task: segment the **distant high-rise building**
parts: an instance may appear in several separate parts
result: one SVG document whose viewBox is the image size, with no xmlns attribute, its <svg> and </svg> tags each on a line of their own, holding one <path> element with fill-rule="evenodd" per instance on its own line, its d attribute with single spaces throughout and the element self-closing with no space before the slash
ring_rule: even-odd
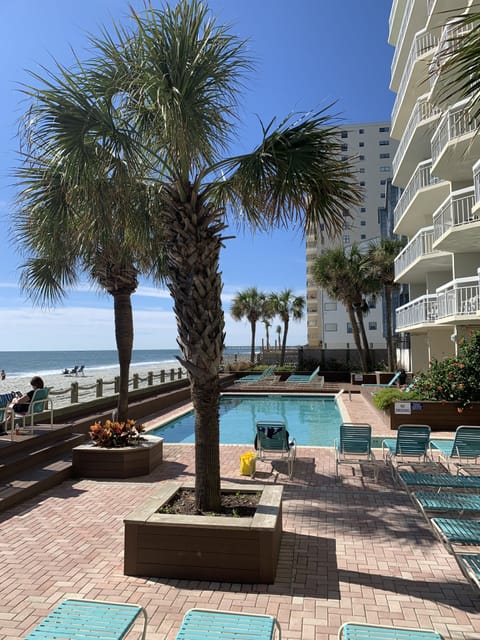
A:
<svg viewBox="0 0 480 640">
<path fill-rule="evenodd" d="M 393 183 L 403 190 L 394 212 L 394 232 L 408 237 L 408 244 L 395 261 L 395 281 L 409 286 L 409 302 L 396 309 L 397 332 L 409 333 L 411 345 L 411 367 L 414 371 L 428 368 L 429 361 L 455 355 L 459 338 L 480 325 L 479 284 L 480 246 L 480 137 L 468 112 L 466 101 L 454 96 L 438 105 L 442 90 L 448 82 L 450 94 L 455 85 L 444 75 L 443 64 L 450 51 L 456 48 L 455 39 L 460 34 L 457 20 L 459 15 L 470 12 L 472 2 L 468 0 L 393 0 L 389 23 L 389 41 L 395 48 L 391 68 L 391 88 L 396 94 L 392 115 L 391 136 L 400 141 L 393 162 Z"/>
<path fill-rule="evenodd" d="M 306 241 L 307 283 L 307 330 L 308 346 L 313 348 L 319 346 L 334 349 L 354 348 L 352 330 L 346 309 L 342 304 L 332 299 L 312 279 L 312 269 L 316 258 L 330 248 L 343 245 L 347 248 L 354 244 L 366 249 L 371 242 L 385 235 L 390 235 L 388 228 L 394 225 L 388 223 L 387 188 L 392 176 L 392 162 L 398 143 L 390 138 L 390 122 L 350 124 L 340 130 L 342 153 L 347 157 L 355 157 L 358 180 L 365 191 L 363 201 L 359 206 L 344 211 L 345 221 L 342 234 L 332 239 L 321 233 L 308 235 Z M 385 348 L 381 296 L 369 300 L 370 311 L 365 318 L 365 323 L 368 339 L 373 348 Z"/>
</svg>

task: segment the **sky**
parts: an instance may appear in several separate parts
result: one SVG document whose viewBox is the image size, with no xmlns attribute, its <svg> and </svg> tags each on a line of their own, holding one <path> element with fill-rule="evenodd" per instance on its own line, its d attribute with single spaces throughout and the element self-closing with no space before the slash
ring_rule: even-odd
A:
<svg viewBox="0 0 480 640">
<path fill-rule="evenodd" d="M 390 0 L 210 0 L 207 4 L 219 23 L 230 25 L 231 32 L 248 41 L 249 52 L 255 61 L 255 68 L 247 77 L 241 112 L 241 121 L 231 154 L 249 151 L 260 142 L 261 130 L 259 121 L 267 124 L 275 117 L 281 120 L 289 114 L 321 109 L 333 104 L 329 111 L 342 124 L 389 120 L 395 94 L 388 89 L 393 49 L 387 43 Z M 144 5 L 142 0 L 0 0 L 0 229 L 3 240 L 0 251 L 0 350 L 115 349 L 112 298 L 93 288 L 86 281 L 69 293 L 61 305 L 49 310 L 34 307 L 18 286 L 22 258 L 10 238 L 16 188 L 13 173 L 19 162 L 18 120 L 27 107 L 20 90 L 22 83 L 34 83 L 28 71 L 46 74 L 42 67 L 54 69 L 54 60 L 69 66 L 74 51 L 80 58 L 88 58 L 88 34 L 98 34 L 103 26 L 111 30 L 112 24 L 128 22 L 129 5 L 140 11 Z M 236 293 L 253 286 L 266 293 L 292 289 L 296 295 L 305 295 L 306 268 L 304 239 L 299 231 L 283 229 L 261 234 L 235 228 L 226 234 L 236 237 L 227 241 L 220 260 L 222 277 L 227 346 L 250 344 L 250 325 L 245 321 L 234 321 L 229 313 L 232 300 Z M 176 325 L 168 290 L 156 288 L 148 281 L 142 281 L 132 300 L 134 312 L 135 349 L 176 348 Z M 307 343 L 306 321 L 290 323 L 288 343 L 291 347 Z M 264 335 L 263 324 L 257 327 L 257 345 Z M 156 9 L 165 5 L 160 0 L 151 0 Z M 274 320 L 273 333 L 279 322 Z"/>
</svg>

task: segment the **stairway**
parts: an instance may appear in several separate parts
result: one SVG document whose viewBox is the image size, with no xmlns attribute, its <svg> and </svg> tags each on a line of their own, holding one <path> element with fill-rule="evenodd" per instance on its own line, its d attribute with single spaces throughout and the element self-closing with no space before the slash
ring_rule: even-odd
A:
<svg viewBox="0 0 480 640">
<path fill-rule="evenodd" d="M 71 426 L 45 431 L 40 431 L 31 436 L 21 440 L 12 442 L 2 439 L 0 446 L 0 512 L 24 501 L 58 484 L 71 477 L 72 473 L 71 450 L 76 446 L 85 442 L 86 436 L 82 434 L 71 433 Z"/>
</svg>

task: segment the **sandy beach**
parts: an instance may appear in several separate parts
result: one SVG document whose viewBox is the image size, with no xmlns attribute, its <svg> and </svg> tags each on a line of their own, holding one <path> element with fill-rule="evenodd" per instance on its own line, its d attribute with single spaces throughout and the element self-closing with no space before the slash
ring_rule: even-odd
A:
<svg viewBox="0 0 480 640">
<path fill-rule="evenodd" d="M 96 395 L 96 383 L 99 378 L 104 380 L 104 396 L 114 395 L 114 378 L 119 375 L 119 367 L 110 367 L 108 368 L 95 368 L 85 369 L 84 375 L 64 375 L 60 372 L 54 375 L 49 374 L 42 377 L 46 386 L 51 388 L 51 396 L 54 408 L 58 408 L 70 405 L 70 391 L 72 383 L 79 383 L 79 401 L 82 402 L 94 399 Z M 139 389 L 147 386 L 147 377 L 149 372 L 154 372 L 154 385 L 161 384 L 160 374 L 163 368 L 159 367 L 140 365 L 132 365 L 130 369 L 130 390 L 132 387 L 133 375 L 138 374 L 140 381 Z M 0 381 L 0 393 L 6 393 L 12 391 L 18 391 L 25 393 L 31 389 L 30 384 L 31 376 L 7 376 L 6 380 Z M 165 380 L 170 381 L 170 368 L 165 368 Z M 175 368 L 175 379 L 178 379 L 179 364 Z"/>
</svg>

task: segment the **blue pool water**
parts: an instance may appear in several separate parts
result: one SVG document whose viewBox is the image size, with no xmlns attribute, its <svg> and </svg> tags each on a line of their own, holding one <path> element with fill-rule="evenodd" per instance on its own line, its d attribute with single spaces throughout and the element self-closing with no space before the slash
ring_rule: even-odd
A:
<svg viewBox="0 0 480 640">
<path fill-rule="evenodd" d="M 220 444 L 253 444 L 255 433 L 255 422 L 261 420 L 281 420 L 285 422 L 291 437 L 296 438 L 297 446 L 333 446 L 334 440 L 338 436 L 339 426 L 342 421 L 340 412 L 333 397 L 283 396 L 254 396 L 222 395 L 220 405 Z M 161 436 L 166 443 L 194 443 L 194 417 L 192 411 L 150 431 L 154 435 Z"/>
</svg>

